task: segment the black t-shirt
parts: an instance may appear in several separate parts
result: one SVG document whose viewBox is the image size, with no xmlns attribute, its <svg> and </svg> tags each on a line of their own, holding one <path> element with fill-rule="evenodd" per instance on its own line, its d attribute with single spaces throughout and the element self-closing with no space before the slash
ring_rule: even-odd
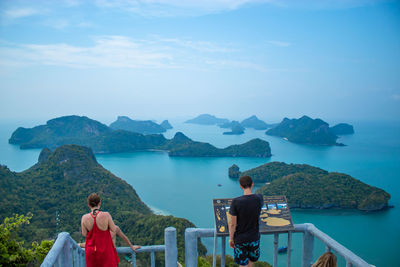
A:
<svg viewBox="0 0 400 267">
<path fill-rule="evenodd" d="M 233 200 L 230 207 L 229 213 L 234 216 L 237 216 L 237 225 L 236 230 L 234 234 L 234 243 L 240 243 L 256 241 L 260 238 L 259 227 L 259 218 L 262 206 L 263 206 L 263 196 L 260 194 L 252 194 L 250 195 L 243 195 L 234 199 Z"/>
</svg>

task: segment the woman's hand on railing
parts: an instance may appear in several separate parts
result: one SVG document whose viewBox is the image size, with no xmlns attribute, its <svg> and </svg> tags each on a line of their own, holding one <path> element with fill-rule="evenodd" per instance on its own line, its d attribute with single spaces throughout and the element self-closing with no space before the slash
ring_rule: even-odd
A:
<svg viewBox="0 0 400 267">
<path fill-rule="evenodd" d="M 133 251 L 137 251 L 136 250 L 141 248 L 142 247 L 137 245 L 133 246 L 135 245 L 130 245 L 130 247 Z"/>
</svg>

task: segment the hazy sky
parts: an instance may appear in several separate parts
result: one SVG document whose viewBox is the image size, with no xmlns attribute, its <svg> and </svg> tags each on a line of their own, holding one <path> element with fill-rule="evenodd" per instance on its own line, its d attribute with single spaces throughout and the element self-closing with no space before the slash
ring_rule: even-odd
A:
<svg viewBox="0 0 400 267">
<path fill-rule="evenodd" d="M 115 118 L 119 115 L 127 115 L 134 119 L 158 119 L 194 116 L 204 112 L 231 119 L 242 119 L 254 114 L 268 122 L 307 115 L 328 120 L 387 119 L 392 120 L 400 117 L 400 1 L 347 0 L 176 0 L 10 1 L 0 0 L 0 118 L 48 119 L 69 114 L 85 115 L 94 118 Z"/>
</svg>

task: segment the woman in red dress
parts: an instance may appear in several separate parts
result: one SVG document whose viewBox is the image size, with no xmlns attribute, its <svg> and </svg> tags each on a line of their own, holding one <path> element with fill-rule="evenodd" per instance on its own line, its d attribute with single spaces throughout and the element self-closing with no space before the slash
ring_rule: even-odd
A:
<svg viewBox="0 0 400 267">
<path fill-rule="evenodd" d="M 114 267 L 118 265 L 119 259 L 113 242 L 111 237 L 110 230 L 116 232 L 116 226 L 113 221 L 111 215 L 107 212 L 100 211 L 101 199 L 96 193 L 92 193 L 88 198 L 88 205 L 91 210 L 91 212 L 82 216 L 81 225 L 82 233 L 86 238 L 85 248 L 86 264 L 87 267 L 102 267 L 100 266 Z"/>
</svg>

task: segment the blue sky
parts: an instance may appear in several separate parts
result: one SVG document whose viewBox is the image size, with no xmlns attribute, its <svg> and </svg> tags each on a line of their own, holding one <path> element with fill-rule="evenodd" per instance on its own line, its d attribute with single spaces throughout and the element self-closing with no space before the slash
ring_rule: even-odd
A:
<svg viewBox="0 0 400 267">
<path fill-rule="evenodd" d="M 72 114 L 112 120 L 119 115 L 126 115 L 136 119 L 158 119 L 194 116 L 205 112 L 232 119 L 242 119 L 254 114 L 268 122 L 278 121 L 285 117 L 292 118 L 307 115 L 331 121 L 382 120 L 394 120 L 400 118 L 400 3 L 396 1 L 356 0 L 193 0 L 181 1 L 177 0 L 45 1 L 1 1 L 0 2 L 0 118 L 45 119 Z"/>
</svg>

